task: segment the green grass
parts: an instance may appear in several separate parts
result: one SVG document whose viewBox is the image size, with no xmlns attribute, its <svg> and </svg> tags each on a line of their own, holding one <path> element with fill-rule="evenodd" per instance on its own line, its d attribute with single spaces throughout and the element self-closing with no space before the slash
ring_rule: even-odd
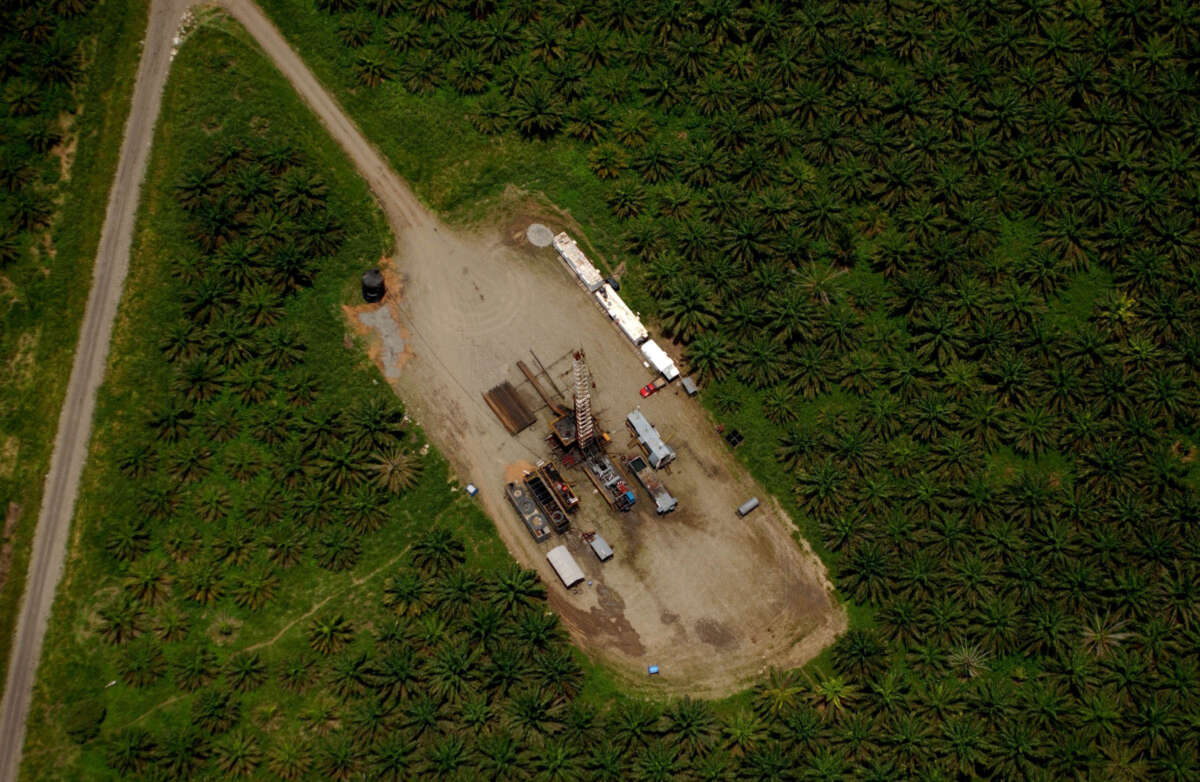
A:
<svg viewBox="0 0 1200 782">
<path fill-rule="evenodd" d="M 93 260 L 115 171 L 136 70 L 148 4 L 142 0 L 104 0 L 87 18 L 89 33 L 83 40 L 89 63 L 85 71 L 86 82 L 78 89 L 80 110 L 73 119 L 77 145 L 68 180 L 58 183 L 63 199 L 49 236 L 55 253 L 41 253 L 37 262 L 42 267 L 19 276 L 20 269 L 11 270 L 9 281 L 15 286 L 0 297 L 0 354 L 9 373 L 0 388 L 0 510 L 12 502 L 20 506 L 22 513 L 10 539 L 13 553 L 0 595 L 0 678 L 6 674 L 10 641 L 24 588 L 27 569 L 46 474 L 90 284 Z M 10 293 L 16 303 L 7 305 Z"/>
<path fill-rule="evenodd" d="M 105 527 L 136 511 L 115 464 L 118 447 L 140 435 L 146 409 L 165 395 L 171 373 L 157 348 L 156 327 L 178 316 L 178 303 L 170 298 L 173 261 L 195 252 L 183 239 L 183 215 L 173 205 L 173 185 L 184 169 L 205 158 L 216 136 L 253 130 L 261 135 L 289 140 L 308 157 L 330 185 L 330 204 L 346 226 L 347 242 L 321 270 L 314 287 L 291 299 L 284 320 L 298 328 L 309 348 L 305 363 L 338 405 L 391 393 L 359 345 L 345 343 L 346 328 L 338 307 L 354 298 L 356 272 L 391 244 L 382 216 L 341 153 L 282 78 L 257 51 L 252 51 L 242 30 L 220 16 L 203 23 L 175 60 L 156 134 L 125 294 L 120 307 L 106 381 L 99 394 L 95 432 L 83 481 L 67 567 L 48 630 L 32 709 L 23 772 L 30 779 L 117 778 L 105 766 L 101 739 L 79 748 L 64 732 L 63 722 L 73 701 L 100 698 L 106 706 L 105 733 L 133 724 L 153 730 L 186 713 L 188 698 L 178 701 L 169 676 L 148 688 L 103 685 L 115 679 L 120 650 L 96 642 L 96 609 L 118 588 L 121 566 L 104 552 Z M 353 617 L 365 616 L 378 601 L 377 588 L 414 537 L 436 522 L 451 527 L 466 543 L 469 565 L 486 570 L 510 562 L 486 515 L 450 482 L 447 462 L 431 450 L 420 485 L 393 504 L 393 519 L 371 538 L 355 568 L 336 574 L 305 563 L 282 573 L 276 600 L 257 613 L 239 609 L 226 599 L 214 607 L 190 607 L 194 639 L 212 638 L 223 654 L 259 644 L 280 655 L 304 645 L 302 618 L 324 600 Z M 243 698 L 244 714 L 296 713 L 304 700 L 270 684 Z M 219 628 L 223 621 L 235 628 L 226 636 Z M 416 448 L 424 437 L 413 430 Z"/>
<path fill-rule="evenodd" d="M 1110 272 L 1100 266 L 1093 266 L 1085 272 L 1075 275 L 1068 287 L 1057 295 L 1050 304 L 1049 314 L 1051 322 L 1061 327 L 1070 327 L 1088 320 L 1094 313 L 1094 306 L 1106 292 L 1113 290 L 1114 280 Z"/>
</svg>

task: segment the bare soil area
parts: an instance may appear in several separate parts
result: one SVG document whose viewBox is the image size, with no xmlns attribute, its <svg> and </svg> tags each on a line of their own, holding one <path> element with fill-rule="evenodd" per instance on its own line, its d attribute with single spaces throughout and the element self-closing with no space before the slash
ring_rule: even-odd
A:
<svg viewBox="0 0 1200 782">
<path fill-rule="evenodd" d="M 819 559 L 794 534 L 794 526 L 775 503 L 767 503 L 743 520 L 733 510 L 749 496 L 766 497 L 733 456 L 697 402 L 687 397 L 677 382 L 646 400 L 637 391 L 654 376 L 639 354 L 562 265 L 552 248 L 536 248 L 524 240 L 524 225 L 497 225 L 473 236 L 428 219 L 405 227 L 398 240 L 398 255 L 387 270 L 389 294 L 381 304 L 346 308 L 357 332 L 368 335 L 368 348 L 413 414 L 454 465 L 461 478 L 480 487 L 479 498 L 514 556 L 548 583 L 552 604 L 580 646 L 638 687 L 716 697 L 737 691 L 770 666 L 793 667 L 811 659 L 846 627 Z M 536 372 L 540 361 L 550 378 L 542 387 L 561 390 L 563 407 L 570 407 L 571 351 L 583 347 L 594 380 L 593 411 L 613 439 L 608 453 L 618 460 L 637 451 L 623 420 L 638 405 L 680 456 L 659 476 L 679 501 L 679 510 L 660 518 L 642 488 L 633 512 L 614 513 L 579 470 L 564 471 L 582 498 L 568 534 L 535 544 L 504 496 L 503 485 L 514 466 L 550 456 L 546 438 L 552 414 L 515 364 L 521 359 Z M 539 423 L 511 437 L 482 398 L 483 391 L 507 379 L 539 418 Z M 545 559 L 546 551 L 565 542 L 591 581 L 566 591 Z M 585 530 L 598 530 L 617 552 L 612 560 L 600 564 L 581 537 Z M 378 329 L 378 312 L 394 316 L 396 324 Z M 646 676 L 649 665 L 660 666 L 657 679 Z M 384 357 L 404 354 L 401 367 Z M 389 344 L 403 333 L 404 345 Z"/>
</svg>

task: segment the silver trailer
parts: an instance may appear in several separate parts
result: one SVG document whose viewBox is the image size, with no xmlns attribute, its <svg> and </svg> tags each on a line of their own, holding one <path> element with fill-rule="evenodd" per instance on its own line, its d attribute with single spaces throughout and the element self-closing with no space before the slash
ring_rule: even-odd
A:
<svg viewBox="0 0 1200 782">
<path fill-rule="evenodd" d="M 740 506 L 738 508 L 736 512 L 739 517 L 744 517 L 747 515 L 759 506 L 759 501 L 757 497 L 753 497 L 745 502 Z"/>
<path fill-rule="evenodd" d="M 606 561 L 613 557 L 613 551 L 611 547 L 604 538 L 597 534 L 592 536 L 589 544 L 597 558 L 601 561 Z"/>
</svg>

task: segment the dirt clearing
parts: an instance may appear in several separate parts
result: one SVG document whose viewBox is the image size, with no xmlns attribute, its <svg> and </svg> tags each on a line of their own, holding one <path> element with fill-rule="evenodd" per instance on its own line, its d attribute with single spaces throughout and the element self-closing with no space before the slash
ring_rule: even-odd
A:
<svg viewBox="0 0 1200 782">
<path fill-rule="evenodd" d="M 733 457 L 698 405 L 675 384 L 645 400 L 637 389 L 654 378 L 635 349 L 560 263 L 553 249 L 516 241 L 503 226 L 470 236 L 433 221 L 406 228 L 400 237 L 398 257 L 388 270 L 389 295 L 378 305 L 348 308 L 348 314 L 415 417 L 452 462 L 461 478 L 480 487 L 480 498 L 513 556 L 542 575 L 550 590 L 551 602 L 580 646 L 638 686 L 716 697 L 738 690 L 770 666 L 792 667 L 811 659 L 845 627 L 819 559 L 793 539 L 793 525 L 773 502 L 742 520 L 733 510 L 750 496 L 766 496 Z M 563 471 L 581 497 L 581 509 L 572 519 L 572 531 L 535 544 L 504 496 L 503 483 L 512 465 L 549 457 L 546 438 L 551 412 L 515 365 L 521 359 L 536 371 L 541 363 L 551 380 L 542 384 L 549 393 L 570 389 L 571 351 L 583 347 L 595 383 L 592 406 L 602 427 L 611 433 L 610 455 L 618 460 L 637 451 L 623 423 L 627 413 L 639 406 L 680 457 L 658 475 L 679 501 L 679 509 L 661 518 L 640 486 L 633 512 L 613 513 L 580 470 Z M 509 381 L 540 420 L 520 434 L 511 437 L 481 397 L 488 388 Z M 591 581 L 566 591 L 544 558 L 548 549 L 565 542 Z M 598 530 L 616 550 L 614 559 L 600 564 L 581 537 L 585 530 Z M 407 356 L 401 368 L 388 358 L 399 350 Z M 649 665 L 660 666 L 656 679 L 646 676 Z M 380 328 L 383 314 L 397 320 Z"/>
<path fill-rule="evenodd" d="M 578 645 L 632 682 L 678 693 L 718 696 L 738 690 L 768 666 L 792 667 L 814 657 L 846 625 L 819 560 L 792 540 L 793 526 L 777 508 L 765 507 L 744 521 L 732 512 L 747 496 L 763 494 L 727 451 L 696 403 L 670 389 L 644 402 L 642 407 L 681 456 L 664 482 L 680 501 L 680 510 L 668 517 L 655 518 L 643 493 L 633 514 L 614 516 L 574 470 L 566 474 L 583 494 L 568 544 L 593 583 L 564 591 L 544 556 L 561 538 L 534 544 L 502 493 L 506 466 L 546 456 L 544 420 L 512 438 L 485 403 L 481 393 L 508 379 L 535 409 L 540 406 L 514 365 L 534 351 L 552 374 L 564 372 L 569 351 L 583 347 L 597 385 L 593 407 L 602 425 L 614 433 L 614 456 L 623 449 L 623 417 L 639 400 L 637 389 L 651 379 L 638 353 L 568 274 L 550 248 L 535 248 L 524 240 L 528 222 L 507 234 L 500 226 L 472 235 L 453 231 L 424 209 L 254 4 L 239 0 L 225 0 L 224 6 L 243 23 L 346 152 L 379 200 L 398 243 L 384 302 L 347 313 L 358 329 L 369 329 L 372 352 L 408 406 L 463 479 L 480 486 L 480 499 L 515 558 L 543 575 L 552 601 Z M 602 566 L 581 547 L 580 529 L 598 529 L 613 545 L 617 555 Z M 360 315 L 384 309 L 397 327 L 371 328 Z M 660 677 L 648 680 L 646 666 L 659 665 Z M 551 230 L 559 230 L 564 220 L 542 219 Z"/>
</svg>

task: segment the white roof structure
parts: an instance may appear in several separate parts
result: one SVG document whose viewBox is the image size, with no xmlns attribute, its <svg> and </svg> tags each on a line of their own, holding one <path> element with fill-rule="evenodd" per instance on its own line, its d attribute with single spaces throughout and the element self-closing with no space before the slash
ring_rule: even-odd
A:
<svg viewBox="0 0 1200 782">
<path fill-rule="evenodd" d="M 623 333 L 636 345 L 640 344 L 648 338 L 648 332 L 637 316 L 613 289 L 609 284 L 605 283 L 600 289 L 595 292 L 596 299 L 602 308 L 617 324 Z"/>
<path fill-rule="evenodd" d="M 666 352 L 652 340 L 648 340 L 641 345 L 641 351 L 646 358 L 669 382 L 680 376 L 676 366 Z"/>
<path fill-rule="evenodd" d="M 633 429 L 638 439 L 648 452 L 648 459 L 652 467 L 659 469 L 676 458 L 676 452 L 662 440 L 661 436 L 639 409 L 635 409 L 627 415 L 627 422 Z"/>
<path fill-rule="evenodd" d="M 567 588 L 571 587 L 585 579 L 585 575 L 572 556 L 565 545 L 561 545 L 548 552 L 547 559 Z"/>
<path fill-rule="evenodd" d="M 595 534 L 590 542 L 591 548 L 599 560 L 604 561 L 610 559 L 613 555 L 613 551 L 611 547 L 602 536 Z"/>
<path fill-rule="evenodd" d="M 604 283 L 603 277 L 578 246 L 576 242 L 565 232 L 561 232 L 554 237 L 552 242 L 560 257 L 589 292 L 596 292 Z"/>
</svg>

